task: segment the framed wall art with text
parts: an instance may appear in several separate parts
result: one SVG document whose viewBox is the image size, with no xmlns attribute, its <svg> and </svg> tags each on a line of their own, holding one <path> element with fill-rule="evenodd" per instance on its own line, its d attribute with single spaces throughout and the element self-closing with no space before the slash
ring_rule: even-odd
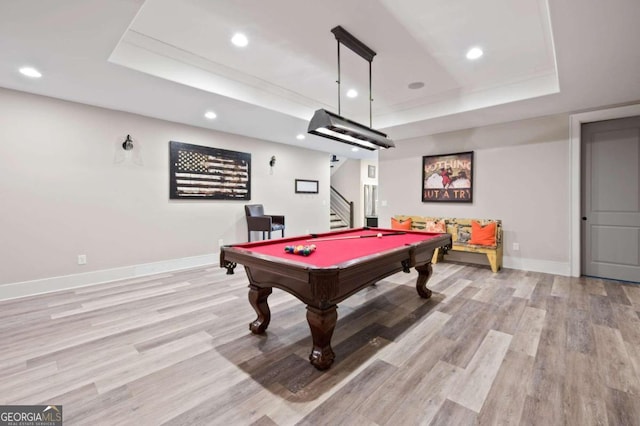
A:
<svg viewBox="0 0 640 426">
<path fill-rule="evenodd" d="M 439 155 L 423 156 L 422 163 L 422 202 L 452 202 L 471 203 L 473 199 L 473 173 L 474 167 L 473 152 L 467 152 Z"/>
</svg>

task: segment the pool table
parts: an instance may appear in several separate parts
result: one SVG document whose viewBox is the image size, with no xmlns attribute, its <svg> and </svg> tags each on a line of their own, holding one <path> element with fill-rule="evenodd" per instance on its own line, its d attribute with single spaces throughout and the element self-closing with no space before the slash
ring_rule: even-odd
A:
<svg viewBox="0 0 640 426">
<path fill-rule="evenodd" d="M 232 274 L 237 264 L 244 265 L 249 281 L 249 301 L 258 316 L 249 326 L 253 334 L 263 334 L 270 323 L 270 311 L 267 300 L 274 286 L 293 295 L 307 305 L 307 319 L 311 332 L 313 347 L 309 358 L 312 365 L 321 370 L 328 369 L 334 361 L 335 355 L 331 347 L 331 340 L 337 319 L 337 304 L 364 288 L 400 271 L 409 272 L 412 266 L 419 272 L 416 285 L 418 296 L 429 299 L 431 293 L 426 284 L 432 272 L 431 260 L 434 250 L 439 247 L 448 248 L 452 245 L 451 235 L 447 234 L 395 230 L 367 227 L 326 233 L 222 246 L 220 253 L 220 266 L 227 269 L 227 274 Z M 315 251 L 307 256 L 285 252 L 285 246 L 316 245 Z"/>
</svg>

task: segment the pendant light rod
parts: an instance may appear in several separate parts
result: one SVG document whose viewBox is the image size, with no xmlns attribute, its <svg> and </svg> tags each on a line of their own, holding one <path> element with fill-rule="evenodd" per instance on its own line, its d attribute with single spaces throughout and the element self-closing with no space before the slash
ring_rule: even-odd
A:
<svg viewBox="0 0 640 426">
<path fill-rule="evenodd" d="M 337 40 L 337 54 L 338 78 L 336 82 L 337 82 L 338 88 L 338 115 L 341 115 L 341 77 L 340 56 L 340 42 L 341 41 Z"/>
<path fill-rule="evenodd" d="M 370 114 L 370 120 L 369 127 L 372 127 L 372 104 L 373 100 L 372 95 L 372 63 L 370 60 L 369 65 L 369 94 Z"/>
<path fill-rule="evenodd" d="M 336 26 L 331 31 L 335 36 L 338 45 L 337 49 L 338 69 L 338 78 L 337 82 L 338 86 L 338 115 L 341 115 L 341 80 L 340 57 L 340 44 L 343 44 L 364 59 L 369 63 L 369 115 L 370 121 L 369 126 L 372 127 L 372 104 L 373 100 L 372 95 L 372 61 L 376 53 L 350 33 L 340 26 Z"/>
</svg>

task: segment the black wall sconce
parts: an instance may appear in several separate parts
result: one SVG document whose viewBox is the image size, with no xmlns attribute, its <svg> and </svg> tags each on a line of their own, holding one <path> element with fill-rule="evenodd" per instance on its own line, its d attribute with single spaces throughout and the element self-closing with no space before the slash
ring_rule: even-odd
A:
<svg viewBox="0 0 640 426">
<path fill-rule="evenodd" d="M 132 150 L 133 148 L 133 142 L 129 135 L 127 135 L 126 139 L 122 144 L 122 148 L 126 151 Z"/>
<path fill-rule="evenodd" d="M 276 162 L 276 157 L 274 156 L 272 156 L 269 162 L 270 167 L 274 167 L 274 166 Z"/>
</svg>

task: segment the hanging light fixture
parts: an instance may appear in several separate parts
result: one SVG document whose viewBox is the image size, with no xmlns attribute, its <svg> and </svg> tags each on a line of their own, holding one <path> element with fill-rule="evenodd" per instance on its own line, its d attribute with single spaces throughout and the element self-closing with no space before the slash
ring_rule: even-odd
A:
<svg viewBox="0 0 640 426">
<path fill-rule="evenodd" d="M 371 66 L 373 58 L 376 53 L 340 26 L 331 29 L 337 41 L 338 77 L 338 115 L 324 109 L 320 109 L 315 112 L 309 124 L 308 133 L 342 142 L 369 150 L 375 150 L 379 148 L 388 148 L 395 147 L 393 142 L 387 135 L 372 128 L 372 95 Z M 341 82 L 340 75 L 340 44 L 347 47 L 367 61 L 369 65 L 369 94 L 370 118 L 369 127 L 340 116 L 341 98 L 340 86 Z"/>
</svg>

